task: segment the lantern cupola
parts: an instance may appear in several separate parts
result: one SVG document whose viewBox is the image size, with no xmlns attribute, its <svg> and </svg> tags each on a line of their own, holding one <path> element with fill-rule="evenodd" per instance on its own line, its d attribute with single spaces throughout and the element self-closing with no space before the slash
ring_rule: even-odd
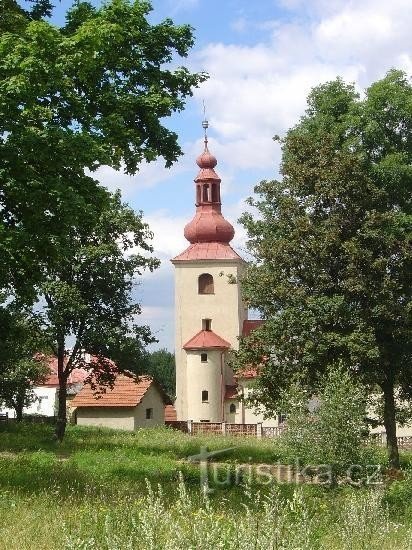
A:
<svg viewBox="0 0 412 550">
<path fill-rule="evenodd" d="M 234 228 L 223 216 L 221 212 L 221 195 L 220 186 L 221 180 L 218 175 L 214 170 L 217 164 L 217 160 L 215 156 L 211 154 L 208 148 L 208 141 L 206 133 L 207 125 L 207 121 L 203 121 L 203 126 L 205 130 L 204 150 L 197 159 L 196 162 L 200 170 L 194 181 L 196 192 L 196 213 L 194 217 L 186 226 L 184 230 L 185 237 L 191 244 L 198 243 L 222 243 L 227 244 L 234 238 Z"/>
</svg>

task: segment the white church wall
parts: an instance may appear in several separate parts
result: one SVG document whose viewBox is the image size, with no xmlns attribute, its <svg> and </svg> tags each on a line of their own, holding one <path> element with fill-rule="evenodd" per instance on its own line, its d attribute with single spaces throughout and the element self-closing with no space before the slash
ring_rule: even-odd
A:
<svg viewBox="0 0 412 550">
<path fill-rule="evenodd" d="M 242 331 L 243 322 L 247 316 L 247 311 L 241 299 L 240 288 L 239 284 L 230 284 L 227 275 L 231 275 L 236 281 L 240 278 L 245 266 L 244 261 L 220 261 L 199 261 L 175 263 L 175 305 L 176 327 L 176 392 L 177 398 L 175 404 L 178 419 L 188 419 L 188 404 L 189 394 L 193 391 L 192 382 L 186 375 L 188 367 L 186 363 L 186 352 L 182 348 L 186 342 L 202 329 L 202 319 L 211 319 L 211 330 L 229 342 L 234 349 L 238 347 L 238 336 Z M 198 277 L 204 273 L 212 274 L 214 281 L 214 294 L 198 294 Z M 233 376 L 230 369 L 224 368 L 224 384 L 234 384 Z"/>
<path fill-rule="evenodd" d="M 262 426 L 267 427 L 276 427 L 279 425 L 278 418 L 278 414 L 268 418 L 265 418 L 263 412 L 260 411 L 250 406 L 247 402 L 243 402 L 244 411 L 243 416 L 245 424 L 249 424 L 262 423 Z M 250 397 L 253 391 L 252 382 L 244 381 L 242 385 L 243 387 L 243 395 L 245 400 Z"/>
<path fill-rule="evenodd" d="M 186 383 L 189 390 L 187 396 L 187 419 L 198 422 L 204 420 L 212 422 L 218 422 L 222 421 L 222 403 L 221 380 L 221 354 L 220 350 L 204 350 L 207 355 L 207 362 L 201 362 L 201 351 L 191 351 L 187 352 L 187 367 L 186 374 L 187 378 Z M 202 394 L 203 390 L 208 392 L 207 400 L 202 403 Z"/>
</svg>

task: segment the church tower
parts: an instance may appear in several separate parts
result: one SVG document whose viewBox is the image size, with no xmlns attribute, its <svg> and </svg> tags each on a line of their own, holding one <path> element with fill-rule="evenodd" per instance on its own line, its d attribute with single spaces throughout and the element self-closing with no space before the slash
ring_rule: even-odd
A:
<svg viewBox="0 0 412 550">
<path fill-rule="evenodd" d="M 175 406 L 178 420 L 187 420 L 211 422 L 220 422 L 226 420 L 224 403 L 226 387 L 235 384 L 232 372 L 226 362 L 228 348 L 237 348 L 244 321 L 247 317 L 247 310 L 242 302 L 239 281 L 245 266 L 244 260 L 231 248 L 230 243 L 234 236 L 234 227 L 222 216 L 220 186 L 221 180 L 215 171 L 217 160 L 209 151 L 206 130 L 208 123 L 204 121 L 205 139 L 204 150 L 196 161 L 200 170 L 195 180 L 195 198 L 196 212 L 194 217 L 185 227 L 184 234 L 190 245 L 186 250 L 172 260 L 175 267 L 176 367 L 176 399 Z"/>
</svg>

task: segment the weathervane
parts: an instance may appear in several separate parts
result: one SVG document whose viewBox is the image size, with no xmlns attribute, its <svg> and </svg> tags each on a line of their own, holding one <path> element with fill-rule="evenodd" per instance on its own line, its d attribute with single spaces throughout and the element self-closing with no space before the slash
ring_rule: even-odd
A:
<svg viewBox="0 0 412 550">
<path fill-rule="evenodd" d="M 206 113 L 205 102 L 203 99 L 203 113 L 204 117 L 202 122 L 202 126 L 204 130 L 204 138 L 205 148 L 207 148 L 208 141 L 207 134 L 207 130 L 209 126 L 208 120 L 206 118 Z"/>
</svg>

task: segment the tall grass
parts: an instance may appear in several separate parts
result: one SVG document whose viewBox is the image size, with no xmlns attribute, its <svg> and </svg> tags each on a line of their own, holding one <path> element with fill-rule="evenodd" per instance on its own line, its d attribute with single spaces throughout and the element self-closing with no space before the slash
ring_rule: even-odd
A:
<svg viewBox="0 0 412 550">
<path fill-rule="evenodd" d="M 377 491 L 346 495 L 339 504 L 338 510 L 327 508 L 313 510 L 303 490 L 296 487 L 290 499 L 284 497 L 275 485 L 265 497 L 246 488 L 238 510 L 216 510 L 206 496 L 201 502 L 195 501 L 181 482 L 173 506 L 165 499 L 160 487 L 156 492 L 149 486 L 147 494 L 135 502 L 129 504 L 128 509 L 113 507 L 106 512 L 89 535 L 82 534 L 83 528 L 64 531 L 64 546 L 73 550 L 94 548 L 111 550 L 129 548 L 177 550 L 201 549 L 208 550 L 222 548 L 229 550 L 281 549 L 285 550 L 334 549 L 409 549 L 412 541 L 412 530 L 390 520 L 388 513 L 381 501 L 382 494 Z"/>
<path fill-rule="evenodd" d="M 375 549 L 412 548 L 412 537 L 410 528 L 412 484 L 411 478 L 377 489 L 342 487 L 333 490 L 318 486 L 271 483 L 264 487 L 245 477 L 242 486 L 211 484 L 213 491 L 208 495 L 202 494 L 199 466 L 184 460 L 190 455 L 198 453 L 200 448 L 218 449 L 234 446 L 234 450 L 218 457 L 219 462 L 228 461 L 233 469 L 239 463 L 272 463 L 282 459 L 284 451 L 278 441 L 219 437 L 192 437 L 166 429 L 144 430 L 134 433 L 74 427 L 70 427 L 62 446 L 53 441 L 51 429 L 45 425 L 0 428 L 0 550 L 99 549 L 235 549 Z M 376 451 L 371 449 L 371 458 L 376 459 Z"/>
</svg>

